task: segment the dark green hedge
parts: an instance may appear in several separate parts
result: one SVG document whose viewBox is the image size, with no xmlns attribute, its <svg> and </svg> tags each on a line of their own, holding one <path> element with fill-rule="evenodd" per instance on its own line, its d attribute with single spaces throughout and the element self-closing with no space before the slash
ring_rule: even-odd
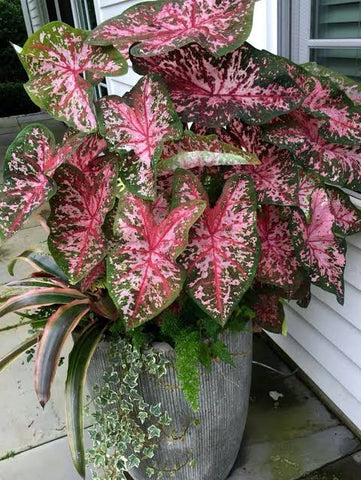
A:
<svg viewBox="0 0 361 480">
<path fill-rule="evenodd" d="M 27 34 L 22 12 L 20 0 L 0 0 L 0 116 L 7 116 L 38 111 L 38 108 L 31 102 L 22 86 L 27 80 L 27 76 L 10 42 L 22 46 L 25 42 L 27 38 Z"/>
</svg>

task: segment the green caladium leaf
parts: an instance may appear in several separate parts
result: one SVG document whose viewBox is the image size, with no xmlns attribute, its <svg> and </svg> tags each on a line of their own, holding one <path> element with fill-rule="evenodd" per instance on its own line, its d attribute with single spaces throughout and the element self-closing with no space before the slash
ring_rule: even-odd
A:
<svg viewBox="0 0 361 480">
<path fill-rule="evenodd" d="M 104 76 L 119 75 L 126 73 L 127 67 L 125 60 L 113 47 L 94 47 L 84 43 L 90 32 L 71 27 L 64 23 L 56 21 L 48 24 L 38 30 L 28 39 L 23 48 L 18 54 L 28 74 L 29 78 L 25 88 L 33 102 L 41 108 L 45 109 L 54 117 L 81 131 L 87 132 L 96 131 L 96 121 L 92 106 L 93 92 L 93 83 L 99 82 Z M 83 77 L 82 73 L 89 73 L 91 77 L 91 82 Z"/>
<path fill-rule="evenodd" d="M 95 29 L 88 39 L 89 43 L 97 45 L 113 45 L 126 56 L 130 47 L 133 55 L 144 56 L 161 55 L 191 43 L 199 43 L 212 54 L 217 57 L 221 56 L 233 50 L 242 44 L 250 34 L 255 0 L 193 0 L 161 0 L 163 1 L 142 2 L 128 9 L 120 15 L 104 22 Z"/>
<path fill-rule="evenodd" d="M 222 194 L 213 209 L 209 204 L 208 197 L 197 177 L 190 172 L 180 169 L 175 172 L 173 184 L 174 204 L 202 199 L 207 202 L 207 208 L 200 219 L 191 230 L 189 244 L 180 260 L 187 270 L 187 290 L 198 305 L 223 326 L 227 321 L 242 296 L 249 287 L 255 275 L 260 251 L 256 223 L 256 194 L 251 180 L 245 176 L 232 176 L 225 184 Z"/>
<path fill-rule="evenodd" d="M 310 217 L 307 221 L 301 211 L 293 210 L 291 220 L 291 233 L 297 257 L 302 266 L 307 270 L 311 281 L 325 290 L 336 294 L 337 299 L 342 305 L 344 297 L 344 282 L 343 277 L 345 265 L 346 242 L 343 238 L 336 236 L 334 232 L 335 220 L 326 191 L 322 188 L 318 188 L 313 191 L 311 199 Z"/>
<path fill-rule="evenodd" d="M 161 223 L 157 224 L 153 216 L 150 203 L 143 200 L 124 190 L 121 196 L 115 226 L 118 239 L 118 244 L 110 253 L 107 259 L 107 281 L 109 292 L 116 305 L 127 328 L 131 329 L 153 318 L 172 303 L 180 293 L 185 277 L 185 272 L 175 261 L 187 245 L 188 231 L 204 210 L 204 201 L 189 202 L 173 209 Z"/>
<path fill-rule="evenodd" d="M 59 361 L 62 347 L 69 336 L 74 329 L 89 311 L 88 299 L 84 300 L 76 300 L 59 308 L 48 320 L 38 347 L 35 362 L 35 390 L 39 400 L 40 404 L 44 407 L 50 397 L 50 389 Z"/>
<path fill-rule="evenodd" d="M 103 335 L 106 325 L 95 323 L 86 327 L 76 341 L 69 357 L 69 362 L 67 375 L 65 392 L 66 408 L 66 423 L 70 449 L 74 465 L 77 471 L 81 477 L 85 478 L 85 460 L 84 437 L 83 393 L 88 369 L 91 359 Z"/>
<path fill-rule="evenodd" d="M 249 124 L 256 125 L 265 123 L 277 116 L 293 110 L 301 104 L 303 99 L 303 93 L 289 75 L 278 58 L 264 51 L 258 50 L 246 43 L 238 49 L 220 58 L 215 58 L 199 46 L 194 44 L 182 48 L 163 55 L 144 58 L 136 57 L 131 58 L 136 72 L 141 74 L 150 73 L 157 73 L 162 75 L 178 113 L 184 122 L 197 122 L 207 127 L 220 127 L 226 125 L 234 118 L 239 118 Z"/>
<path fill-rule="evenodd" d="M 116 187 L 117 175 L 115 165 L 111 162 L 106 164 L 92 179 L 72 165 L 63 165 L 57 171 L 54 178 L 58 186 L 57 194 L 51 199 L 51 215 L 48 222 L 50 229 L 50 234 L 48 242 L 50 252 L 58 264 L 68 276 L 71 283 L 76 283 L 85 277 L 104 257 L 106 253 L 106 242 L 102 227 L 107 213 L 113 206 Z"/>
<path fill-rule="evenodd" d="M 155 170 L 157 162 L 161 154 L 163 142 L 167 140 L 180 138 L 182 126 L 163 84 L 157 76 L 149 75 L 141 80 L 126 97 L 111 96 L 102 98 L 97 105 L 100 132 L 107 139 L 110 149 L 121 154 L 125 154 L 120 164 L 120 172 L 123 181 L 131 191 L 142 198 L 154 200 L 156 196 Z"/>
<path fill-rule="evenodd" d="M 257 165 L 260 163 L 256 156 L 242 149 L 221 141 L 216 135 L 198 135 L 190 131 L 185 131 L 183 137 L 177 141 L 169 141 L 164 144 L 161 161 L 158 162 L 157 169 L 160 172 L 167 172 L 182 168 L 188 169 L 197 168 L 211 167 L 223 165 L 242 165 L 246 164 Z"/>
</svg>

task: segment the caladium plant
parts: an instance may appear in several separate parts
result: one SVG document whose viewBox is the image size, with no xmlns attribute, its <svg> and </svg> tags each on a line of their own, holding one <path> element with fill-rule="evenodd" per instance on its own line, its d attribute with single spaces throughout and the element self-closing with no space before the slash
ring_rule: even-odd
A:
<svg viewBox="0 0 361 480">
<path fill-rule="evenodd" d="M 89 33 L 56 21 L 40 29 L 17 51 L 30 79 L 24 87 L 35 103 L 70 128 L 58 145 L 47 127 L 33 123 L 20 132 L 6 153 L 0 199 L 0 240 L 5 241 L 15 234 L 40 205 L 49 200 L 51 213 L 48 219 L 50 256 L 28 249 L 18 258 L 33 265 L 35 272 L 28 278 L 7 283 L 0 292 L 0 316 L 21 311 L 36 331 L 0 360 L 0 371 L 31 347 L 36 347 L 35 386 L 40 403 L 44 406 L 50 397 L 52 380 L 64 342 L 76 330 L 77 340 L 70 356 L 66 389 L 67 421 L 74 464 L 83 477 L 85 473 L 81 395 L 90 358 L 104 334 L 160 340 L 181 337 L 183 327 L 187 338 L 198 338 L 202 332 L 200 352 L 207 350 L 212 341 L 205 332 L 220 332 L 242 319 L 254 318 L 256 329 L 286 332 L 283 303 L 292 299 L 305 308 L 309 304 L 312 283 L 334 294 L 342 304 L 344 296 L 343 276 L 346 262 L 346 236 L 361 231 L 361 214 L 349 198 L 349 190 L 361 191 L 361 134 L 360 87 L 351 80 L 314 64 L 301 66 L 247 44 L 255 0 L 162 0 L 137 4 Z M 106 76 L 125 74 L 128 60 L 142 77 L 131 91 L 122 96 L 109 95 L 94 101 L 92 88 Z M 177 334 L 165 336 L 171 318 L 174 322 Z M 8 268 L 13 275 L 15 259 Z"/>
</svg>

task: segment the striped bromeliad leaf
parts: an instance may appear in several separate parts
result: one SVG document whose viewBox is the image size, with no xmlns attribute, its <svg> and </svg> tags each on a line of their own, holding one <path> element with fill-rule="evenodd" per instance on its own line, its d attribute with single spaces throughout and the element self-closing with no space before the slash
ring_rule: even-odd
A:
<svg viewBox="0 0 361 480">
<path fill-rule="evenodd" d="M 98 323 L 94 323 L 85 328 L 75 343 L 69 357 L 68 371 L 67 375 L 65 392 L 66 408 L 66 417 L 67 431 L 70 449 L 74 465 L 80 476 L 85 478 L 85 460 L 84 437 L 84 424 L 83 401 L 84 388 L 89 365 L 93 355 L 102 337 L 105 327 Z"/>
<path fill-rule="evenodd" d="M 172 171 L 178 168 L 183 168 L 188 169 L 210 167 L 222 165 L 258 164 L 260 163 L 256 156 L 242 149 L 221 141 L 216 135 L 208 135 L 202 136 L 189 131 L 185 131 L 183 137 L 177 141 L 166 142 L 163 147 L 162 160 L 158 162 L 157 169 L 159 172 L 166 171 Z"/>
<path fill-rule="evenodd" d="M 235 166 L 227 173 L 226 178 L 235 173 L 246 174 L 251 177 L 254 183 L 258 197 L 259 203 L 266 204 L 297 205 L 298 176 L 295 161 L 290 153 L 266 142 L 262 137 L 262 129 L 257 126 L 249 126 L 245 124 L 238 119 L 235 119 L 228 125 L 227 130 L 221 129 L 217 130 L 219 137 L 233 144 L 244 148 L 258 157 L 261 163 L 255 166 L 249 165 Z"/>
<path fill-rule="evenodd" d="M 29 78 L 25 88 L 33 102 L 40 107 L 45 109 L 54 117 L 81 131 L 87 132 L 96 131 L 96 121 L 92 106 L 93 92 L 93 83 L 99 82 L 105 76 L 126 74 L 127 68 L 126 62 L 116 49 L 109 47 L 94 47 L 84 43 L 90 32 L 71 27 L 61 22 L 52 22 L 39 29 L 28 39 L 23 48 L 18 54 L 28 74 Z M 83 72 L 91 74 L 86 79 L 82 76 Z"/>
<path fill-rule="evenodd" d="M 265 138 L 281 148 L 285 148 L 293 153 L 296 160 L 300 163 L 307 169 L 313 170 L 321 177 L 328 182 L 349 188 L 353 190 L 361 191 L 361 154 L 360 147 L 355 145 L 353 146 L 341 145 L 327 142 L 320 134 L 320 120 L 311 117 L 300 110 L 280 118 L 270 126 L 265 128 Z"/>
<path fill-rule="evenodd" d="M 70 288 L 56 287 L 43 287 L 27 288 L 25 292 L 10 298 L 3 303 L 0 304 L 0 318 L 6 314 L 23 310 L 35 310 L 42 306 L 62 304 L 66 304 L 75 300 L 83 301 L 88 300 L 86 296 L 77 290 Z"/>
<path fill-rule="evenodd" d="M 226 182 L 222 194 L 214 208 L 210 207 L 207 195 L 197 177 L 190 172 L 179 169 L 174 173 L 174 203 L 185 202 L 200 199 L 205 200 L 208 205 L 203 215 L 191 230 L 189 244 L 180 260 L 187 270 L 187 289 L 195 302 L 213 318 L 224 325 L 240 299 L 251 283 L 256 271 L 259 254 L 259 244 L 256 223 L 256 194 L 251 180 L 244 176 L 233 176 Z"/>
<path fill-rule="evenodd" d="M 89 311 L 89 302 L 86 298 L 85 300 L 76 300 L 59 308 L 48 320 L 38 347 L 35 362 L 35 390 L 40 404 L 44 407 L 50 397 L 50 389 L 59 361 L 62 347 L 69 336 L 74 329 Z"/>
<path fill-rule="evenodd" d="M 269 121 L 278 115 L 291 111 L 301 104 L 303 99 L 302 92 L 290 77 L 277 58 L 267 52 L 258 50 L 246 43 L 237 50 L 218 59 L 213 57 L 199 46 L 194 44 L 164 55 L 146 58 L 134 57 L 132 59 L 135 70 L 141 74 L 152 72 L 161 74 L 167 85 L 171 97 L 184 122 L 199 122 L 209 127 L 218 127 L 229 123 L 233 118 L 237 117 L 250 124 L 261 124 Z"/>
<path fill-rule="evenodd" d="M 274 285 L 289 290 L 295 284 L 295 276 L 299 266 L 298 262 L 296 258 L 291 236 L 288 219 L 283 218 L 281 207 L 274 205 L 264 205 L 258 215 L 258 220 L 257 225 L 261 243 L 261 254 L 256 275 L 258 282 Z"/>
<path fill-rule="evenodd" d="M 106 253 L 106 242 L 102 227 L 107 213 L 113 205 L 117 178 L 115 167 L 113 163 L 109 163 L 92 179 L 87 177 L 82 172 L 72 165 L 63 165 L 57 171 L 54 178 L 58 186 L 57 194 L 51 199 L 51 215 L 48 222 L 50 229 L 50 234 L 48 242 L 50 251 L 56 261 L 68 276 L 71 283 L 76 283 L 85 277 L 104 257 Z"/>
<path fill-rule="evenodd" d="M 309 62 L 301 65 L 302 68 L 312 75 L 318 77 L 324 77 L 328 79 L 333 83 L 336 83 L 341 90 L 350 98 L 355 105 L 361 105 L 361 84 L 355 81 L 355 80 L 340 73 L 318 64 L 314 62 Z"/>
<path fill-rule="evenodd" d="M 11 363 L 28 350 L 39 342 L 41 335 L 40 333 L 37 333 L 32 336 L 24 341 L 0 359 L 0 372 L 6 369 Z"/>
<path fill-rule="evenodd" d="M 115 229 L 119 238 L 118 246 L 113 249 L 107 258 L 107 283 L 110 294 L 119 310 L 127 328 L 131 329 L 153 318 L 173 302 L 180 293 L 185 277 L 185 272 L 175 261 L 187 245 L 189 229 L 202 213 L 205 205 L 202 201 L 187 202 L 173 209 L 161 223 L 157 224 L 151 212 L 151 204 L 128 192 L 124 191 L 120 199 L 118 212 L 115 225 Z"/>
<path fill-rule="evenodd" d="M 38 272 L 44 272 L 48 274 L 59 278 L 67 282 L 68 278 L 55 262 L 51 256 L 42 253 L 34 250 L 26 250 L 14 259 L 8 266 L 8 270 L 11 276 L 15 275 L 14 274 L 14 268 L 17 261 L 21 260 L 27 263 Z"/>
<path fill-rule="evenodd" d="M 254 6 L 255 0 L 165 0 L 160 1 L 140 3 L 128 9 L 119 16 L 111 19 L 98 26 L 90 36 L 87 41 L 92 44 L 99 45 L 113 45 L 126 56 L 130 46 L 132 54 L 139 56 L 161 55 L 191 43 L 198 43 L 215 56 L 221 56 L 233 50 L 242 44 L 247 38 L 251 30 Z"/>
<path fill-rule="evenodd" d="M 180 138 L 182 131 L 182 125 L 176 113 L 163 84 L 157 76 L 151 75 L 144 78 L 123 98 L 115 96 L 105 97 L 98 102 L 97 107 L 99 114 L 100 131 L 109 143 L 110 149 L 125 155 L 120 165 L 120 172 L 123 181 L 131 191 L 142 198 L 154 200 L 156 195 L 155 168 L 162 151 L 163 141 Z"/>
<path fill-rule="evenodd" d="M 325 290 L 336 294 L 337 299 L 342 305 L 344 297 L 344 285 L 343 276 L 345 265 L 346 244 L 344 239 L 336 236 L 334 232 L 335 220 L 327 193 L 323 188 L 316 188 L 312 194 L 310 217 L 307 222 L 301 212 L 297 211 L 293 211 L 291 219 L 291 232 L 296 254 L 300 263 L 309 273 L 311 281 Z"/>
</svg>

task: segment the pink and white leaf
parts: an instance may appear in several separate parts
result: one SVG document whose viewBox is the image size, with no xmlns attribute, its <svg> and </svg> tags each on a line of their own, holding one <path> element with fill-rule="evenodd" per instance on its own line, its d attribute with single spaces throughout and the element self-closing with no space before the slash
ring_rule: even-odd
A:
<svg viewBox="0 0 361 480">
<path fill-rule="evenodd" d="M 20 132 L 8 149 L 5 156 L 4 173 L 4 182 L 0 194 L 0 237 L 3 241 L 8 238 L 18 230 L 34 211 L 53 195 L 55 191 L 55 185 L 47 175 L 46 169 L 49 152 L 53 152 L 54 144 L 54 138 L 51 132 L 43 125 L 32 124 Z"/>
<path fill-rule="evenodd" d="M 157 224 L 152 214 L 150 203 L 143 200 L 124 190 L 120 199 L 116 225 L 119 242 L 110 254 L 107 260 L 107 279 L 109 292 L 119 310 L 127 328 L 131 329 L 153 318 L 172 303 L 178 296 L 182 288 L 185 276 L 185 272 L 175 261 L 187 245 L 189 229 L 202 213 L 204 209 L 204 203 L 198 201 L 186 203 L 173 209 L 161 223 Z"/>
<path fill-rule="evenodd" d="M 48 222 L 51 232 L 49 238 L 49 248 L 54 258 L 69 277 L 72 283 L 76 283 L 88 275 L 92 270 L 104 257 L 106 253 L 106 242 L 102 227 L 107 213 L 113 205 L 116 182 L 116 168 L 110 163 L 105 166 L 95 179 L 91 180 L 75 167 L 71 165 L 63 165 L 57 171 L 54 178 L 58 187 L 57 192 L 51 202 L 51 215 Z"/>
<path fill-rule="evenodd" d="M 115 96 L 105 97 L 98 102 L 98 109 L 100 121 L 100 131 L 109 143 L 110 149 L 125 155 L 121 163 L 120 172 L 125 183 L 134 193 L 145 199 L 155 199 L 156 194 L 155 171 L 156 165 L 162 151 L 163 141 L 180 138 L 182 126 L 162 83 L 157 76 L 150 75 L 142 79 L 129 94 L 122 98 Z"/>
<path fill-rule="evenodd" d="M 91 174 L 94 164 L 101 163 L 101 158 L 97 161 L 98 157 L 107 149 L 107 143 L 99 134 L 95 133 L 81 138 L 77 137 L 72 138 L 72 142 L 68 140 L 69 144 L 73 143 L 75 147 L 69 156 L 67 156 L 67 162 L 76 167 L 85 174 Z"/>
<path fill-rule="evenodd" d="M 309 272 L 310 280 L 317 285 L 326 290 L 336 294 L 339 303 L 343 304 L 344 294 L 344 284 L 343 277 L 345 265 L 345 260 L 346 244 L 343 238 L 336 236 L 333 230 L 335 218 L 332 212 L 328 195 L 324 189 L 318 188 L 313 192 L 311 202 L 311 216 L 307 223 L 300 211 L 293 211 L 291 223 L 291 231 L 296 253 L 299 261 L 305 269 Z"/>
<path fill-rule="evenodd" d="M 29 75 L 29 80 L 25 87 L 30 97 L 36 105 L 47 110 L 54 117 L 81 131 L 88 132 L 95 131 L 97 126 L 92 104 L 93 92 L 93 85 L 81 75 L 85 72 L 101 73 L 105 75 L 119 75 L 126 73 L 127 67 L 125 60 L 113 47 L 94 47 L 84 43 L 90 32 L 71 27 L 61 22 L 52 22 L 38 30 L 28 39 L 23 48 L 18 54 Z"/>
<path fill-rule="evenodd" d="M 325 187 L 330 201 L 330 208 L 334 218 L 334 230 L 342 235 L 350 235 L 361 231 L 361 210 L 354 205 L 349 195 L 348 195 L 339 189 L 330 187 Z"/>
<path fill-rule="evenodd" d="M 261 254 L 256 275 L 258 282 L 265 283 L 290 290 L 293 286 L 295 282 L 295 276 L 299 267 L 297 262 L 290 232 L 288 219 L 284 218 L 280 207 L 275 205 L 264 205 L 258 215 L 258 220 L 257 224 L 261 245 Z"/>
<path fill-rule="evenodd" d="M 194 44 L 164 55 L 146 58 L 134 57 L 132 59 L 135 70 L 141 74 L 151 72 L 161 74 L 167 85 L 171 98 L 184 122 L 198 122 L 210 127 L 218 127 L 229 123 L 233 118 L 238 117 L 249 124 L 261 124 L 269 121 L 278 115 L 283 114 L 296 108 L 303 100 L 302 93 L 296 84 L 290 77 L 279 61 L 272 55 L 264 51 L 259 51 L 247 43 L 235 51 L 217 59 L 199 46 Z"/>
<path fill-rule="evenodd" d="M 225 324 L 242 296 L 251 284 L 256 271 L 259 254 L 259 244 L 256 225 L 256 195 L 251 181 L 248 177 L 234 176 L 226 182 L 222 195 L 213 209 L 208 205 L 204 214 L 191 230 L 189 244 L 181 258 L 181 262 L 187 270 L 187 290 L 198 305 L 221 324 Z M 192 199 L 208 199 L 201 184 L 193 174 L 184 170 L 177 170 L 174 179 L 175 202 L 188 201 Z"/>
<path fill-rule="evenodd" d="M 88 39 L 89 43 L 97 45 L 113 45 L 126 56 L 131 46 L 132 55 L 143 56 L 162 55 L 190 43 L 198 43 L 215 56 L 221 56 L 233 50 L 242 44 L 247 38 L 251 30 L 254 5 L 255 0 L 239 0 L 235 2 L 231 0 L 169 0 L 146 3 L 141 3 L 128 9 L 120 15 L 104 22 L 95 29 Z"/>
<path fill-rule="evenodd" d="M 185 131 L 183 137 L 177 141 L 165 142 L 163 149 L 162 158 L 156 169 L 160 172 L 164 171 L 169 172 L 180 168 L 191 169 L 195 168 L 202 169 L 206 167 L 238 165 L 249 164 L 258 164 L 260 163 L 256 156 L 243 149 L 228 144 L 219 140 L 216 135 L 209 135 L 203 136 L 195 134 L 190 131 Z"/>
</svg>

